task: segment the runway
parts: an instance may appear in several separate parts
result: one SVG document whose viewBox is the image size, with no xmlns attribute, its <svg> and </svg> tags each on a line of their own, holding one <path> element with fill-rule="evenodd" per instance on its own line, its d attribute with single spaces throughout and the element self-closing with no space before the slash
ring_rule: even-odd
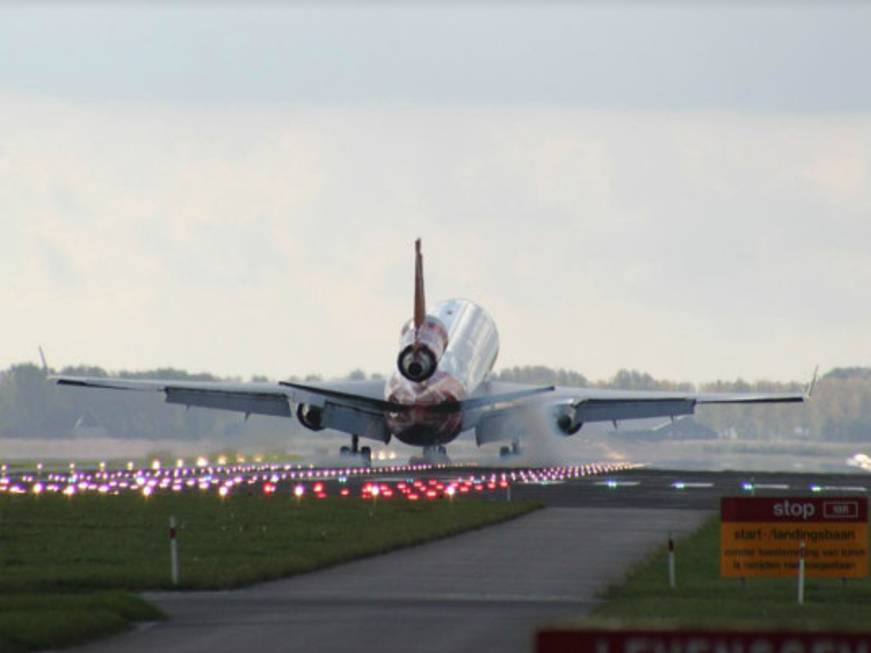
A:
<svg viewBox="0 0 871 653">
<path fill-rule="evenodd" d="M 627 471 L 608 473 L 595 477 L 569 480 L 563 482 L 513 483 L 511 492 L 514 498 L 540 500 L 548 506 L 661 508 L 718 511 L 720 497 L 727 496 L 773 495 L 782 496 L 817 494 L 852 494 L 867 495 L 871 489 L 871 474 L 796 473 L 792 472 L 746 472 L 732 471 L 720 472 L 663 470 L 639 468 Z"/>
<path fill-rule="evenodd" d="M 533 630 L 551 620 L 582 615 L 595 605 L 597 590 L 621 579 L 629 568 L 657 546 L 665 545 L 669 531 L 678 536 L 691 530 L 718 507 L 720 496 L 743 494 L 867 493 L 865 476 L 716 473 L 685 473 L 640 469 L 607 475 L 563 480 L 551 474 L 512 483 L 511 498 L 539 498 L 548 507 L 514 521 L 416 547 L 288 579 L 227 592 L 157 593 L 145 595 L 167 613 L 169 620 L 77 649 L 93 653 L 123 650 L 135 653 L 158 650 L 172 652 L 261 650 L 423 652 L 531 651 Z M 487 495 L 490 500 L 508 500 L 508 490 Z"/>
</svg>

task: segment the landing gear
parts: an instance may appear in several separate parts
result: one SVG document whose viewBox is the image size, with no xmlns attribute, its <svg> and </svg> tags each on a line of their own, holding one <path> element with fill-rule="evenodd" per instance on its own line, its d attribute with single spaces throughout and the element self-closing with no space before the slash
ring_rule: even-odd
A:
<svg viewBox="0 0 871 653">
<path fill-rule="evenodd" d="M 436 464 L 447 465 L 451 463 L 450 459 L 447 455 L 446 449 L 443 445 L 424 446 L 422 456 L 415 456 L 410 459 L 409 464 L 413 465 L 420 464 Z"/>
<path fill-rule="evenodd" d="M 500 458 L 509 458 L 521 455 L 520 443 L 516 439 L 509 448 L 509 446 L 502 446 L 500 449 Z"/>
<path fill-rule="evenodd" d="M 359 447 L 359 436 L 355 435 L 352 435 L 351 447 L 343 446 L 340 449 L 340 456 L 344 459 L 351 459 L 356 460 L 367 466 L 371 466 L 371 448 L 367 446 Z"/>
</svg>

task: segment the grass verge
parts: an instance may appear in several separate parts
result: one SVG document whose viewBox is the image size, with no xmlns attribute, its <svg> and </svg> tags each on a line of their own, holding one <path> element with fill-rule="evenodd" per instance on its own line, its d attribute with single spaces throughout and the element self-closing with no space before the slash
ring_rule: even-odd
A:
<svg viewBox="0 0 871 653">
<path fill-rule="evenodd" d="M 807 579 L 805 605 L 797 605 L 797 580 L 792 578 L 748 578 L 744 587 L 738 579 L 721 578 L 719 572 L 719 517 L 713 517 L 693 534 L 676 544 L 677 589 L 670 590 L 667 580 L 667 554 L 665 546 L 633 569 L 623 583 L 609 588 L 600 595 L 605 601 L 580 623 L 584 627 L 627 628 L 678 628 L 835 630 L 866 631 L 871 623 L 871 579 L 851 579 L 844 585 L 840 579 Z"/>
<path fill-rule="evenodd" d="M 96 637 L 103 636 L 124 630 L 133 622 L 156 620 L 163 617 L 159 610 L 136 595 L 121 591 L 91 592 L 93 593 L 6 594 L 0 595 L 0 651 L 18 651 L 51 649 L 83 643 Z"/>
<path fill-rule="evenodd" d="M 25 650 L 69 645 L 126 628 L 131 622 L 161 618 L 157 610 L 129 592 L 170 588 L 168 517 L 177 517 L 181 588 L 188 589 L 222 589 L 287 576 L 436 539 L 516 517 L 539 507 L 539 503 L 462 500 L 451 502 L 365 501 L 357 499 L 296 500 L 285 495 L 236 495 L 226 499 L 192 494 L 159 494 L 146 499 L 140 496 L 0 496 L 0 650 Z"/>
</svg>

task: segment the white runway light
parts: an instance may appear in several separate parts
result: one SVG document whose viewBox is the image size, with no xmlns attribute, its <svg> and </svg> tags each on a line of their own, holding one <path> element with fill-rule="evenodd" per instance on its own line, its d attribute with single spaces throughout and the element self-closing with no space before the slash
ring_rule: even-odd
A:
<svg viewBox="0 0 871 653">
<path fill-rule="evenodd" d="M 704 489 L 711 488 L 715 485 L 710 482 L 692 482 L 674 481 L 671 485 L 672 488 L 680 490 L 689 489 Z"/>
</svg>

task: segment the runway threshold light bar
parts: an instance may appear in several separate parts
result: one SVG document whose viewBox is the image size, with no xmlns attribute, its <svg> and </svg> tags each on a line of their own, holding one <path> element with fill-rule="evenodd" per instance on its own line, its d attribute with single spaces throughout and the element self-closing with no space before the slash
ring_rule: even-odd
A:
<svg viewBox="0 0 871 653">
<path fill-rule="evenodd" d="M 137 493 L 146 499 L 156 494 L 188 492 L 213 493 L 223 500 L 237 492 L 260 493 L 265 496 L 288 494 L 301 501 L 305 496 L 323 500 L 330 496 L 386 500 L 396 497 L 412 501 L 480 495 L 506 490 L 513 484 L 531 484 L 554 483 L 607 473 L 625 471 L 636 466 L 625 464 L 597 463 L 579 466 L 480 471 L 473 468 L 466 474 L 462 468 L 433 465 L 401 465 L 375 468 L 363 467 L 317 468 L 286 464 L 255 465 L 197 466 L 162 468 L 158 465 L 136 469 L 129 465 L 122 469 L 108 470 L 104 464 L 96 470 L 78 470 L 72 464 L 67 472 L 44 472 L 40 466 L 36 470 L 0 475 L 0 494 L 27 495 L 59 494 L 69 497 L 91 494 L 110 496 Z"/>
</svg>

